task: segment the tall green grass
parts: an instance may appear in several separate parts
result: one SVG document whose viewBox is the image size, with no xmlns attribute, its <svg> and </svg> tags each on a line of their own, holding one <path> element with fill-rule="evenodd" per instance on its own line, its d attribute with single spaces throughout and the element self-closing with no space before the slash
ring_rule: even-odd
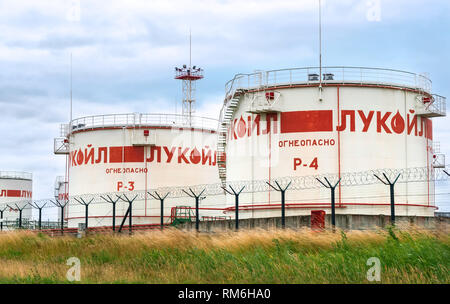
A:
<svg viewBox="0 0 450 304">
<path fill-rule="evenodd" d="M 96 235 L 80 239 L 68 237 L 54 237 L 21 232 L 0 234 L 0 283 L 68 283 L 66 273 L 69 268 L 65 263 L 69 257 L 78 257 L 81 262 L 81 283 L 378 283 L 367 281 L 366 274 L 369 267 L 365 264 L 370 257 L 378 257 L 381 263 L 381 283 L 450 283 L 450 238 L 448 233 L 413 229 L 404 230 L 394 229 L 376 231 L 324 232 L 312 232 L 308 230 L 265 231 L 261 230 L 208 234 L 185 232 L 171 229 L 163 232 L 156 231 L 132 236 Z"/>
</svg>

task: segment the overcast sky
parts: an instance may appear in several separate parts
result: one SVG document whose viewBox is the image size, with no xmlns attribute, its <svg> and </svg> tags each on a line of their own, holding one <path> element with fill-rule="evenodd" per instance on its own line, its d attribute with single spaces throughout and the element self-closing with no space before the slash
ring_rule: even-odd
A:
<svg viewBox="0 0 450 304">
<path fill-rule="evenodd" d="M 53 138 L 58 136 L 59 124 L 69 120 L 69 80 L 70 54 L 73 53 L 73 81 L 74 117 L 96 114 L 142 112 L 172 112 L 181 110 L 181 84 L 173 79 L 173 68 L 189 61 L 189 28 L 193 36 L 193 63 L 204 68 L 206 77 L 197 86 L 197 107 L 200 114 L 216 117 L 223 99 L 225 82 L 239 72 L 318 65 L 317 0 L 238 1 L 134 0 L 121 1 L 107 0 L 78 1 L 66 0 L 0 0 L 0 170 L 27 171 L 34 173 L 34 199 L 52 197 L 55 177 L 64 173 L 64 157 L 53 155 Z M 324 0 L 323 17 L 323 65 L 339 65 L 393 68 L 419 73 L 428 72 L 433 82 L 433 92 L 450 97 L 449 75 L 450 33 L 450 1 L 446 0 L 328 0 Z M 434 139 L 441 142 L 441 151 L 450 156 L 450 117 L 434 119 Z M 438 192 L 450 192 L 448 183 L 438 187 Z"/>
</svg>

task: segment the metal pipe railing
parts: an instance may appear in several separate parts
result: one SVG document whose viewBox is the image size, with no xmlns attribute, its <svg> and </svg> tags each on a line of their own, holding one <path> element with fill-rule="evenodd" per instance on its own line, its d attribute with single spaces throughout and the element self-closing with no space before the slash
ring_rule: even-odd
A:
<svg viewBox="0 0 450 304">
<path fill-rule="evenodd" d="M 184 116 L 180 114 L 148 114 L 129 113 L 125 114 L 117 114 L 97 115 L 78 118 L 71 121 L 70 126 L 71 131 L 83 129 L 102 128 L 120 126 L 157 126 L 180 127 L 189 127 L 212 130 L 216 130 L 217 126 L 218 120 L 204 117 L 193 116 L 189 125 L 188 125 Z"/>
<path fill-rule="evenodd" d="M 323 67 L 323 75 L 318 75 L 319 71 L 319 67 L 290 68 L 267 71 L 264 73 L 266 77 L 262 77 L 262 72 L 258 72 L 246 74 L 238 74 L 232 79 L 225 84 L 225 89 L 226 97 L 232 95 L 238 89 L 248 89 L 255 88 L 259 86 L 290 85 L 301 83 L 309 84 L 319 82 L 318 79 L 314 81 L 310 80 L 309 75 L 316 74 L 321 77 L 326 74 L 332 74 L 332 79 L 324 80 L 322 82 L 337 83 L 345 83 L 354 82 L 362 84 L 367 83 L 378 85 L 388 85 L 405 86 L 421 90 L 431 93 L 432 81 L 426 76 L 405 71 L 390 69 L 362 67 L 354 67 L 332 66 L 330 67 Z M 251 81 L 258 77 L 262 79 L 258 86 L 258 81 Z M 243 81 L 246 77 L 248 81 Z M 247 82 L 247 86 L 242 85 Z"/>
<path fill-rule="evenodd" d="M 0 171 L 0 178 L 11 179 L 21 179 L 32 180 L 32 173 L 25 172 L 7 171 Z"/>
</svg>

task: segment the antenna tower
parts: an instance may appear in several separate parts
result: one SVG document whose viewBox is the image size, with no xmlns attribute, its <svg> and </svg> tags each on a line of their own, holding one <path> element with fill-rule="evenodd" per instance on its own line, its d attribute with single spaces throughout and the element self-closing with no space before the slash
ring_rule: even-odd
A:
<svg viewBox="0 0 450 304">
<path fill-rule="evenodd" d="M 322 101 L 322 56 L 322 14 L 321 9 L 322 3 L 321 5 L 321 0 L 319 0 L 319 101 Z"/>
<path fill-rule="evenodd" d="M 181 67 L 175 67 L 175 79 L 182 80 L 182 92 L 183 96 L 182 105 L 182 111 L 183 123 L 189 126 L 193 125 L 192 124 L 192 115 L 195 110 L 195 82 L 198 80 L 203 78 L 203 69 L 194 65 L 194 66 L 191 65 L 192 51 L 191 53 L 192 48 L 191 37 L 190 33 L 189 42 L 190 40 L 189 63 L 188 67 L 186 64 Z"/>
</svg>

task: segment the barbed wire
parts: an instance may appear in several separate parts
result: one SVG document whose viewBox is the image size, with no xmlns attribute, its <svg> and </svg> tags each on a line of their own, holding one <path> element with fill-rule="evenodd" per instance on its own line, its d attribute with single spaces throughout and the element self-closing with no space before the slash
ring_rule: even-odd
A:
<svg viewBox="0 0 450 304">
<path fill-rule="evenodd" d="M 384 174 L 390 178 L 394 178 L 400 174 L 399 183 L 407 183 L 437 181 L 448 181 L 450 178 L 444 171 L 450 172 L 450 165 L 445 168 L 433 170 L 427 167 L 374 169 L 360 172 L 350 172 L 338 174 L 335 173 L 304 176 L 289 176 L 271 179 L 276 180 L 282 187 L 287 186 L 290 182 L 289 191 L 298 190 L 316 189 L 322 187 L 317 179 L 327 178 L 332 183 L 340 179 L 340 184 L 342 187 L 378 184 L 379 180 L 374 176 Z M 167 198 L 187 198 L 185 191 L 191 189 L 195 192 L 200 192 L 204 190 L 203 196 L 210 196 L 225 195 L 222 182 L 212 184 L 201 184 L 188 186 L 168 187 L 162 187 L 145 190 L 140 190 L 124 192 L 110 192 L 75 195 L 69 197 L 69 205 L 75 204 L 79 205 L 79 201 L 89 201 L 93 204 L 97 204 L 106 203 L 102 197 L 109 197 L 118 198 L 125 194 L 131 194 L 136 197 L 136 201 L 155 199 L 148 193 L 160 193 L 164 194 L 168 193 Z M 227 183 L 231 187 L 240 189 L 244 187 L 243 193 L 249 193 L 266 192 L 271 190 L 267 182 L 270 180 L 264 179 L 258 180 L 251 180 L 231 181 Z M 48 199 L 28 200 L 23 200 L 1 204 L 0 206 L 12 205 L 17 204 L 18 206 L 27 205 L 40 205 L 47 203 L 46 209 L 50 204 L 57 205 L 61 202 L 53 197 Z"/>
<path fill-rule="evenodd" d="M 97 203 L 97 209 L 91 211 L 89 218 L 90 227 L 112 227 L 111 223 L 112 217 L 112 208 L 110 203 L 105 201 L 102 203 Z M 301 206 L 307 206 L 317 208 L 330 208 L 329 197 L 323 196 L 319 198 L 286 199 L 287 211 L 291 208 L 304 208 Z M 231 213 L 234 214 L 233 207 L 218 202 L 214 204 L 201 204 L 200 207 L 203 219 L 212 218 L 215 216 L 223 216 Z M 133 217 L 142 218 L 154 218 L 153 222 L 159 221 L 156 218 L 160 219 L 160 203 L 156 203 L 149 205 L 144 205 L 143 202 L 133 207 Z M 385 206 L 388 206 L 389 193 L 385 195 L 370 195 L 366 196 L 356 195 L 346 195 L 341 198 L 347 202 L 337 206 L 337 208 L 346 208 L 355 204 L 351 200 L 370 199 L 377 199 L 386 200 Z M 71 209 L 69 218 L 65 218 L 63 223 L 64 227 L 68 228 L 68 220 L 74 220 L 77 222 L 84 222 L 86 214 L 84 209 L 79 203 L 71 205 L 78 208 Z M 430 193 L 415 193 L 413 194 L 397 194 L 396 197 L 403 197 L 407 198 L 406 202 L 399 203 L 397 207 L 418 207 L 435 208 L 435 205 L 418 205 L 413 203 L 407 203 L 408 199 L 414 201 L 415 198 L 426 197 Z M 164 220 L 166 224 L 170 224 L 172 219 L 172 212 L 175 208 L 196 209 L 193 205 L 184 204 L 180 206 L 177 202 L 172 202 L 164 206 L 165 211 Z M 271 206 L 267 201 L 247 202 L 243 199 L 241 212 L 252 211 L 251 206 L 261 206 L 265 205 L 273 208 L 277 208 L 277 202 L 273 201 Z M 31 217 L 22 217 L 22 229 L 37 229 L 39 223 L 36 218 L 31 215 Z M 48 218 L 42 220 L 43 228 L 60 229 L 62 223 L 60 219 L 57 220 Z M 3 228 L 7 227 L 15 229 L 19 227 L 19 218 L 3 218 Z M 115 219 L 122 219 L 126 217 L 125 210 L 122 206 L 115 215 Z M 368 208 L 373 208 L 372 203 L 357 203 L 359 209 L 364 210 Z M 42 208 L 51 209 L 61 211 L 57 204 L 43 206 Z M 450 192 L 442 192 L 433 194 L 436 196 L 450 195 Z M 438 205 L 447 207 L 449 202 Z M 250 217 L 256 216 L 251 213 Z M 379 203 L 375 205 L 383 205 Z"/>
</svg>

